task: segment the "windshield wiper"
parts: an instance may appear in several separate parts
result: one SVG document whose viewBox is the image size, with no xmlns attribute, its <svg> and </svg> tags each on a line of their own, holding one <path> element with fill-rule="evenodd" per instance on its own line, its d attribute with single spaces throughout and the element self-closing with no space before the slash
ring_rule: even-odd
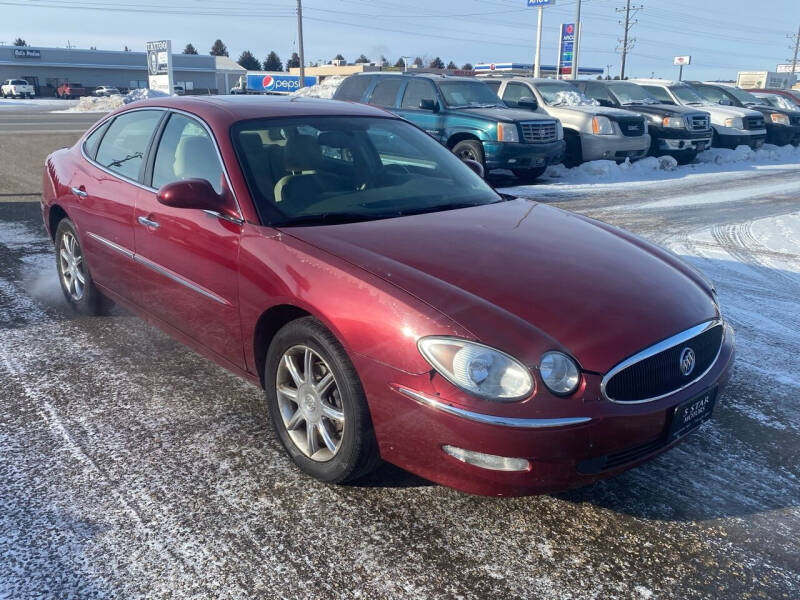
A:
<svg viewBox="0 0 800 600">
<path fill-rule="evenodd" d="M 637 105 L 641 105 L 645 104 L 641 101 L 631 101 L 629 102 L 625 102 L 621 104 L 624 106 Z"/>
<path fill-rule="evenodd" d="M 326 213 L 315 215 L 302 215 L 272 225 L 276 227 L 306 226 L 319 225 L 326 225 L 352 223 L 393 217 L 400 215 L 390 214 L 371 214 L 357 213 L 337 212 L 335 213 Z"/>
</svg>

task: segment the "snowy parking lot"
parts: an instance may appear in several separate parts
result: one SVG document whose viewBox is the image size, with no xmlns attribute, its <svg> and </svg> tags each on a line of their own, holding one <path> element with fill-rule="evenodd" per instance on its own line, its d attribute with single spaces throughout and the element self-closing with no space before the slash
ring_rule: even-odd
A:
<svg viewBox="0 0 800 600">
<path fill-rule="evenodd" d="M 2 203 L 3 195 L 23 200 L 41 181 L 20 178 L 0 162 L 0 181 L 20 188 L 0 190 L 0 599 L 141 597 L 312 598 L 786 598 L 800 598 L 800 215 L 800 150 L 766 147 L 762 150 L 708 151 L 696 164 L 682 167 L 654 158 L 630 165 L 596 162 L 571 170 L 553 166 L 538 185 L 516 187 L 513 178 L 496 177 L 503 191 L 588 215 L 631 230 L 680 254 L 716 283 L 723 312 L 737 331 L 736 370 L 712 420 L 673 450 L 619 477 L 564 494 L 508 499 L 473 497 L 431 484 L 387 465 L 358 485 L 338 487 L 317 483 L 293 468 L 269 430 L 260 392 L 120 309 L 103 318 L 79 318 L 67 311 L 57 283 L 52 245 L 42 228 L 38 202 Z M 15 135 L 0 135 L 0 149 L 14 154 Z"/>
</svg>

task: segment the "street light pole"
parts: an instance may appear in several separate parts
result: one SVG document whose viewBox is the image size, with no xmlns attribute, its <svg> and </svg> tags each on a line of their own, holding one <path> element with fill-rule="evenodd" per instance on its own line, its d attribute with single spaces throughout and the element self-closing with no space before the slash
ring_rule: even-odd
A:
<svg viewBox="0 0 800 600">
<path fill-rule="evenodd" d="M 302 16 L 302 7 L 301 0 L 297 0 L 298 38 L 299 62 L 300 62 L 299 69 L 299 88 L 303 88 L 305 81 L 305 75 L 304 52 L 303 39 Z"/>
<path fill-rule="evenodd" d="M 538 5 L 538 15 L 537 34 L 536 49 L 534 63 L 534 77 L 539 78 L 540 76 L 540 63 L 541 45 L 543 14 L 543 5 Z"/>
<path fill-rule="evenodd" d="M 579 62 L 579 53 L 581 38 L 582 27 L 581 26 L 581 0 L 577 0 L 576 2 L 575 25 L 576 29 L 573 54 L 572 80 L 578 80 Z"/>
</svg>

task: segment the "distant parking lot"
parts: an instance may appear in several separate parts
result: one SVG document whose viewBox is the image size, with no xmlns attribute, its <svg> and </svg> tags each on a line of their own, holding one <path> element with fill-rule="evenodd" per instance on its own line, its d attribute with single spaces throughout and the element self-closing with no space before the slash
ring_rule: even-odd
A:
<svg viewBox="0 0 800 600">
<path fill-rule="evenodd" d="M 743 168 L 719 165 L 666 173 L 662 179 L 625 172 L 556 170 L 539 184 L 505 190 L 623 226 L 682 255 L 716 281 L 723 312 L 737 330 L 737 369 L 713 419 L 674 450 L 616 478 L 565 494 L 509 499 L 473 497 L 431 484 L 388 465 L 356 486 L 321 485 L 293 468 L 269 430 L 260 392 L 122 310 L 101 318 L 80 318 L 66 311 L 56 279 L 52 247 L 42 227 L 38 204 L 43 160 L 49 152 L 72 143 L 100 114 L 50 113 L 46 105 L 0 111 L 0 482 L 0 598 L 211 597 L 244 598 L 761 598 L 800 598 L 800 329 L 800 162 L 766 161 Z M 514 179 L 500 177 L 497 185 L 515 185 Z"/>
</svg>

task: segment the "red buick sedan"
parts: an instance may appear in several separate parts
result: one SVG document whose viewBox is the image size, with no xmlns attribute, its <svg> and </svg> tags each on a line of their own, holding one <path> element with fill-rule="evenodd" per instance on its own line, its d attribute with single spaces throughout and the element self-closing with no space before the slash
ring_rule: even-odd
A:
<svg viewBox="0 0 800 600">
<path fill-rule="evenodd" d="M 426 478 L 468 492 L 490 495 L 521 495 L 561 490 L 621 472 L 672 446 L 709 417 L 734 361 L 734 332 L 722 319 L 712 284 L 675 256 L 616 227 L 532 201 L 499 194 L 482 180 L 478 164 L 466 165 L 420 129 L 377 108 L 324 100 L 251 97 L 184 98 L 143 101 L 114 112 L 91 129 L 74 147 L 57 151 L 46 160 L 42 209 L 45 224 L 55 243 L 58 272 L 66 301 L 83 314 L 100 314 L 112 301 L 123 305 L 217 363 L 263 387 L 274 429 L 290 457 L 304 472 L 325 482 L 343 482 L 363 476 L 383 459 Z"/>
</svg>

